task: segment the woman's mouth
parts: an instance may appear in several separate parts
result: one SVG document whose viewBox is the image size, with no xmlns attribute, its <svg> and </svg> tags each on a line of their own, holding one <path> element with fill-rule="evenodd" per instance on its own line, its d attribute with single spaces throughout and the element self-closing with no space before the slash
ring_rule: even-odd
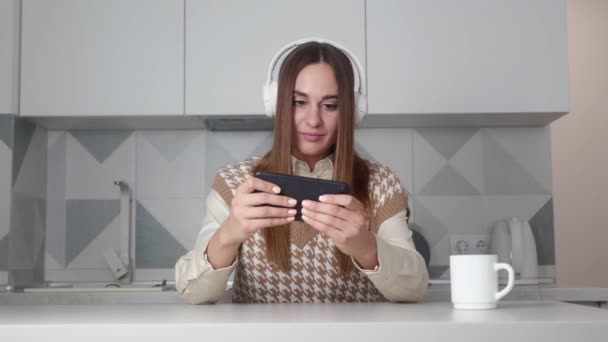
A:
<svg viewBox="0 0 608 342">
<path fill-rule="evenodd" d="M 319 133 L 301 132 L 300 133 L 306 141 L 312 142 L 316 142 L 322 139 L 324 135 L 325 134 Z"/>
</svg>

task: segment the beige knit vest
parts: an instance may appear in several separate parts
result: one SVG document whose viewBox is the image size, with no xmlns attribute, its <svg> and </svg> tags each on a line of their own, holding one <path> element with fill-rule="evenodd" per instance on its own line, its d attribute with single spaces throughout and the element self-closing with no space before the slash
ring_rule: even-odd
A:
<svg viewBox="0 0 608 342">
<path fill-rule="evenodd" d="M 387 301 L 366 275 L 355 269 L 347 275 L 341 275 L 333 241 L 306 224 L 301 222 L 294 222 L 289 225 L 290 232 L 291 272 L 278 271 L 267 260 L 265 250 L 265 241 L 260 230 L 242 244 L 239 252 L 234 284 L 233 303 L 257 303 L 370 302 Z M 398 179 L 391 170 L 375 162 L 368 161 L 370 172 L 369 190 L 372 209 L 369 225 L 370 231 L 377 233 L 382 222 L 398 212 L 407 208 L 407 197 Z M 213 189 L 221 195 L 229 206 L 238 186 L 251 174 L 254 167 L 260 158 L 256 157 L 222 168 L 214 180 Z"/>
</svg>

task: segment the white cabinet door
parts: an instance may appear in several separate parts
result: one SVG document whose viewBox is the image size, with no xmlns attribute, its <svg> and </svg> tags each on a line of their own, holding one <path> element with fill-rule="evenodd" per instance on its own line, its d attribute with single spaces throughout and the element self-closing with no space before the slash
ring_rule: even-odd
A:
<svg viewBox="0 0 608 342">
<path fill-rule="evenodd" d="M 19 45 L 18 41 L 19 37 L 19 4 L 18 0 L 6 0 L 0 2 L 0 113 L 8 114 L 6 113 L 17 114 L 18 79 L 18 55 Z"/>
<path fill-rule="evenodd" d="M 184 15 L 183 1 L 169 0 L 23 0 L 22 17 L 21 115 L 29 116 L 158 115 L 183 115 Z"/>
<path fill-rule="evenodd" d="M 255 115 L 264 113 L 262 87 L 266 79 L 268 66 L 275 53 L 286 44 L 301 38 L 310 37 L 321 37 L 334 40 L 344 45 L 365 64 L 365 37 L 364 0 L 336 0 L 329 1 L 319 0 L 297 1 L 271 0 L 245 1 L 231 0 L 186 0 L 186 114 L 225 115 Z"/>
<path fill-rule="evenodd" d="M 568 112 L 567 42 L 565 0 L 375 0 L 367 2 L 367 53 L 369 112 L 375 114 L 486 113 Z M 519 115 L 518 120 L 527 121 Z"/>
</svg>

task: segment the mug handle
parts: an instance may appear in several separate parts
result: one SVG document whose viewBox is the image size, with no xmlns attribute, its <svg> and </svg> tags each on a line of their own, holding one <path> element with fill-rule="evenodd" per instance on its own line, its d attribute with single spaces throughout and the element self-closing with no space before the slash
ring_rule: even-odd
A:
<svg viewBox="0 0 608 342">
<path fill-rule="evenodd" d="M 508 273 L 508 283 L 506 287 L 501 291 L 497 293 L 496 293 L 495 297 L 497 301 L 501 299 L 505 296 L 513 289 L 514 285 L 514 271 L 510 264 L 503 263 L 496 263 L 494 266 L 494 270 L 497 272 L 502 269 L 507 271 Z"/>
</svg>

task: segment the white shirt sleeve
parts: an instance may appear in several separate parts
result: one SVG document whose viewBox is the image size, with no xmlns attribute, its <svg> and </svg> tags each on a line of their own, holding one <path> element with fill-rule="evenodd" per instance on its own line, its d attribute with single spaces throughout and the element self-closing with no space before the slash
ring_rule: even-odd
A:
<svg viewBox="0 0 608 342">
<path fill-rule="evenodd" d="M 207 259 L 206 252 L 207 246 L 210 239 L 228 217 L 229 213 L 229 207 L 215 190 L 211 190 L 206 199 L 206 212 L 203 221 L 203 226 L 197 237 L 193 250 L 192 250 L 178 260 L 175 266 L 175 277 L 177 291 L 186 301 L 192 304 L 211 303 L 215 302 L 221 298 L 224 294 L 228 278 L 236 267 L 238 255 L 234 262 L 231 266 L 215 270 Z"/>
<path fill-rule="evenodd" d="M 353 258 L 352 260 L 356 267 L 362 272 L 367 275 L 377 288 L 388 300 L 398 302 L 415 302 L 420 301 L 426 292 L 429 281 L 428 272 L 423 258 L 416 250 L 412 238 L 412 231 L 408 228 L 406 210 L 402 210 L 382 223 L 379 228 L 376 238 L 379 264 L 374 270 L 364 270 Z"/>
</svg>

